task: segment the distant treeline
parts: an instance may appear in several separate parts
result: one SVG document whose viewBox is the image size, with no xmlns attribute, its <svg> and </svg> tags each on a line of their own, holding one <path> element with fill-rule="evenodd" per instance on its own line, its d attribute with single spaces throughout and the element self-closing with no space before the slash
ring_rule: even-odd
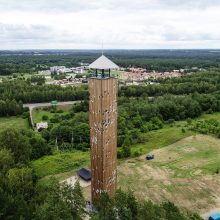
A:
<svg viewBox="0 0 220 220">
<path fill-rule="evenodd" d="M 49 102 L 53 100 L 63 101 L 80 100 L 84 100 L 88 98 L 88 91 L 86 86 L 74 87 L 69 86 L 64 88 L 60 86 L 52 85 L 32 85 L 29 83 L 25 81 L 21 80 L 13 80 L 15 81 L 10 81 L 0 84 L 0 100 L 7 100 L 5 99 L 13 100 L 13 99 L 17 101 L 17 102 L 21 101 L 24 103 L 32 103 L 45 102 Z"/>
<path fill-rule="evenodd" d="M 104 54 L 107 56 L 120 66 L 125 67 L 136 66 L 146 68 L 147 70 L 166 71 L 170 71 L 176 69 L 197 67 L 201 68 L 220 67 L 220 50 L 215 52 L 207 50 L 107 50 Z M 90 63 L 101 55 L 100 51 L 79 51 L 66 50 L 62 51 L 56 50 L 47 50 L 43 51 L 0 51 L 0 75 L 9 75 L 13 73 L 30 73 L 47 69 L 51 66 L 63 65 L 70 67 L 79 66 L 81 62 L 86 63 Z"/>
</svg>

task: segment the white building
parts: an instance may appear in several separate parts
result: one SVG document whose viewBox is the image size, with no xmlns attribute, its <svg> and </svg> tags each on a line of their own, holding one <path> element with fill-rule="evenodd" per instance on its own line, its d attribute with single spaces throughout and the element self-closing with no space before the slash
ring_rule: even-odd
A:
<svg viewBox="0 0 220 220">
<path fill-rule="evenodd" d="M 36 126 L 37 130 L 43 129 L 47 129 L 48 127 L 48 123 L 46 122 L 39 122 L 41 123 L 37 123 Z"/>
<path fill-rule="evenodd" d="M 59 75 L 60 73 L 62 73 L 60 74 L 65 73 L 66 67 L 64 66 L 52 66 L 54 67 L 50 67 L 50 71 L 51 73 L 55 73 Z"/>
<path fill-rule="evenodd" d="M 85 72 L 85 71 L 84 67 L 75 67 L 77 68 L 72 68 L 73 72 L 77 74 L 84 74 Z"/>
</svg>

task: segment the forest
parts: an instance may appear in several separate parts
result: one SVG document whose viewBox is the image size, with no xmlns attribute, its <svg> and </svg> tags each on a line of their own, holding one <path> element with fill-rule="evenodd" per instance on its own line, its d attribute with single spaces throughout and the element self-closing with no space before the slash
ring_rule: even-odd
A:
<svg viewBox="0 0 220 220">
<path fill-rule="evenodd" d="M 220 51 L 218 50 L 214 51 L 210 50 L 107 50 L 103 53 L 121 67 L 129 67 L 134 66 L 146 68 L 147 70 L 164 71 L 171 71 L 175 69 L 191 69 L 192 67 L 203 68 L 219 67 L 220 65 L 219 59 Z M 45 51 L 38 50 L 34 51 L 28 50 L 24 51 L 0 51 L 0 75 L 10 75 L 14 73 L 32 73 L 41 70 L 49 69 L 50 66 L 56 66 L 63 65 L 67 67 L 73 67 L 78 66 L 82 63 L 90 63 L 96 59 L 101 55 L 101 52 L 97 50 L 43 50 Z"/>
</svg>

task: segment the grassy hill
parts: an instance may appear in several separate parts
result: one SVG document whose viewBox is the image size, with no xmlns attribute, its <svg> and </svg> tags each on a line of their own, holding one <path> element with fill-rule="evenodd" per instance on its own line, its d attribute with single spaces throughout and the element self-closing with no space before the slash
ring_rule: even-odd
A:
<svg viewBox="0 0 220 220">
<path fill-rule="evenodd" d="M 220 202 L 220 174 L 216 174 L 220 167 L 220 140 L 211 136 L 203 135 L 193 135 L 161 149 L 153 150 L 152 152 L 155 156 L 154 161 L 146 161 L 144 156 L 137 158 L 127 160 L 119 166 L 119 186 L 125 189 L 131 188 L 140 199 L 147 198 L 152 200 L 155 202 L 160 202 L 164 200 L 170 200 L 179 206 L 193 211 L 204 212 L 209 209 L 220 205 L 219 200 Z"/>
</svg>

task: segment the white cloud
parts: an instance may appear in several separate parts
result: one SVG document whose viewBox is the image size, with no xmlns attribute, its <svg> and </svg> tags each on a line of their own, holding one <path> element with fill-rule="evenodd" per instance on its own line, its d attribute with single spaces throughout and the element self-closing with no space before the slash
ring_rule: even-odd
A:
<svg viewBox="0 0 220 220">
<path fill-rule="evenodd" d="M 105 48 L 135 48 L 139 49 L 158 48 L 219 48 L 220 42 L 220 31 L 219 27 L 220 19 L 220 1 L 214 0 L 187 0 L 185 1 L 175 0 L 104 0 L 100 1 L 96 0 L 31 0 L 0 0 L 0 49 L 35 48 L 43 49 L 50 48 L 75 48 L 80 49 L 95 48 L 99 48 L 103 40 Z"/>
</svg>

